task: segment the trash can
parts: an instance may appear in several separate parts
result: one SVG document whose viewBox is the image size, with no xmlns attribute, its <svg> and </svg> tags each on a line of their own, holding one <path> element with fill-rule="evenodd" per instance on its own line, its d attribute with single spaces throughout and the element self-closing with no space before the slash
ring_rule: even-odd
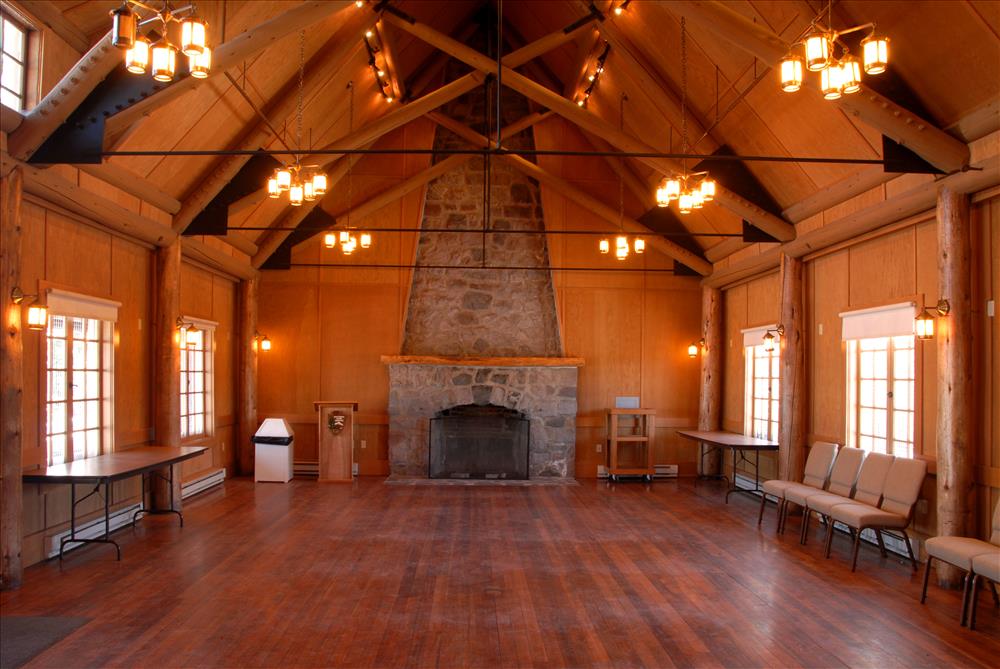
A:
<svg viewBox="0 0 1000 669">
<path fill-rule="evenodd" d="M 286 420 L 278 418 L 267 418 L 261 424 L 252 439 L 255 446 L 255 482 L 288 482 L 293 476 L 293 448 L 294 434 Z"/>
</svg>

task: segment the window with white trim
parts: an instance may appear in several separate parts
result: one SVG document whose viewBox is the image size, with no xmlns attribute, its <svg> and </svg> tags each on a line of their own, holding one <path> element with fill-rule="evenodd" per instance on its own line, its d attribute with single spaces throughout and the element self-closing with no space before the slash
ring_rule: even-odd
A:
<svg viewBox="0 0 1000 669">
<path fill-rule="evenodd" d="M 50 313 L 45 339 L 45 416 L 44 431 L 48 465 L 54 465 L 99 455 L 111 449 L 113 410 L 113 337 L 118 303 L 57 291 L 50 291 L 48 303 Z"/>
<path fill-rule="evenodd" d="M 770 351 L 762 339 L 769 328 L 755 328 L 744 331 L 745 383 L 744 390 L 745 394 L 744 431 L 747 435 L 762 439 L 777 441 L 779 434 L 779 406 L 780 349 L 778 335 L 775 334 L 774 345 Z"/>
<path fill-rule="evenodd" d="M 908 458 L 914 455 L 915 445 L 916 403 L 915 339 L 912 333 L 914 308 L 909 302 L 904 304 L 844 314 L 844 337 L 847 347 L 847 444 L 871 452 L 885 453 Z"/>
<path fill-rule="evenodd" d="M 25 100 L 27 61 L 27 51 L 29 31 L 22 23 L 18 21 L 4 8 L 0 29 L 0 104 L 19 111 L 26 107 Z"/>
<path fill-rule="evenodd" d="M 181 319 L 194 326 L 184 328 L 180 334 L 181 347 L 180 366 L 180 431 L 182 439 L 192 439 L 211 435 L 212 428 L 212 402 L 215 323 L 186 318 Z"/>
</svg>

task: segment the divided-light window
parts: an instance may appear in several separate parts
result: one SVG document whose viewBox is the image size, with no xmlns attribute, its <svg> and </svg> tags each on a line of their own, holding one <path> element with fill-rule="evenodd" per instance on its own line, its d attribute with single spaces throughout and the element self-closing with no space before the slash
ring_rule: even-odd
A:
<svg viewBox="0 0 1000 669">
<path fill-rule="evenodd" d="M 915 402 L 915 359 L 914 336 L 902 336 L 853 339 L 848 341 L 848 444 L 872 452 L 885 453 L 908 458 L 914 456 Z"/>
<path fill-rule="evenodd" d="M 213 351 L 212 340 L 213 330 L 202 327 L 181 333 L 180 395 L 181 437 L 186 439 L 207 436 L 211 433 L 212 423 L 211 399 Z"/>
<path fill-rule="evenodd" d="M 46 334 L 46 374 L 45 433 L 48 464 L 53 465 L 99 455 L 109 447 L 111 427 L 111 354 L 112 323 L 93 318 L 75 317 L 51 314 Z"/>
<path fill-rule="evenodd" d="M 28 35 L 27 29 L 21 24 L 15 21 L 5 10 L 2 19 L 2 29 L 0 29 L 0 104 L 19 111 L 25 108 L 26 71 Z"/>
<path fill-rule="evenodd" d="M 780 354 L 777 346 L 770 351 L 762 343 L 745 347 L 746 372 L 745 395 L 745 433 L 757 438 L 777 441 L 779 434 L 779 396 Z"/>
</svg>

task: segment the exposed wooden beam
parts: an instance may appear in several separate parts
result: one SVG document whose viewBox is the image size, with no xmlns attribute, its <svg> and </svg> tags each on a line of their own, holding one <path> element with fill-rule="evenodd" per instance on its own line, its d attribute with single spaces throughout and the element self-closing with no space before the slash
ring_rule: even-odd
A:
<svg viewBox="0 0 1000 669">
<path fill-rule="evenodd" d="M 571 75 L 566 81 L 563 87 L 563 95 L 570 99 L 575 99 L 581 88 L 585 88 L 585 84 L 588 68 L 601 41 L 601 35 L 597 29 L 593 28 L 592 33 L 585 42 L 581 43 L 574 66 L 570 71 Z"/>
<path fill-rule="evenodd" d="M 970 158 L 967 145 L 938 128 L 930 122 L 877 93 L 863 84 L 861 91 L 855 94 L 842 96 L 836 103 L 847 113 L 858 118 L 898 143 L 909 148 L 936 167 L 947 172 L 954 172 L 966 166 Z M 765 27 L 753 22 L 717 0 L 679 0 L 668 5 L 673 13 L 682 13 L 708 30 L 755 56 L 771 67 L 776 67 L 780 58 L 788 52 L 789 44 Z M 816 77 L 808 77 L 808 87 L 816 88 Z"/>
<path fill-rule="evenodd" d="M 715 431 L 721 429 L 722 423 L 723 396 L 724 328 L 723 297 L 720 289 L 705 286 L 702 290 L 701 333 L 703 343 L 700 347 L 700 369 L 698 429 L 704 431 Z M 699 444 L 698 475 L 715 476 L 722 474 L 722 455 L 719 449 Z"/>
<path fill-rule="evenodd" d="M 374 25 L 377 17 L 367 12 L 353 15 L 344 24 L 316 53 L 304 67 L 303 84 L 311 92 L 326 81 L 331 71 L 342 68 L 363 47 L 359 37 L 367 27 Z M 172 228 L 181 234 L 249 161 L 250 155 L 220 157 L 204 170 L 173 219 Z M 297 70 L 269 101 L 261 112 L 269 121 L 278 122 L 295 113 L 299 79 Z M 239 150 L 253 150 L 265 145 L 271 136 L 272 128 L 269 124 L 255 114 L 251 121 L 246 124 L 232 148 Z"/>
<path fill-rule="evenodd" d="M 396 53 L 393 41 L 387 33 L 386 27 L 383 21 L 378 21 L 377 28 L 381 45 L 381 52 L 385 62 L 386 75 L 393 93 L 394 100 L 403 100 L 407 93 L 404 89 L 403 84 L 398 75 L 397 62 L 395 56 Z"/>
<path fill-rule="evenodd" d="M 477 147 L 492 145 L 492 141 L 463 123 L 440 112 L 430 112 L 426 116 L 431 120 L 462 138 Z M 551 117 L 553 112 L 541 112 L 529 114 L 514 122 L 502 127 L 501 132 L 501 140 L 508 139 L 526 129 Z"/>
<path fill-rule="evenodd" d="M 936 205 L 938 188 L 949 187 L 955 192 L 974 193 L 1000 185 L 1000 132 L 971 144 L 973 170 L 961 172 L 936 180 L 930 178 L 909 190 L 897 193 L 882 202 L 857 210 L 784 244 L 773 246 L 760 254 L 718 269 L 702 283 L 713 286 L 727 286 L 777 268 L 782 253 L 796 258 L 854 238 L 908 217 L 932 210 Z"/>
<path fill-rule="evenodd" d="M 85 164 L 76 166 L 82 171 L 148 203 L 149 204 L 170 214 L 176 213 L 181 207 L 181 202 L 158 188 L 146 179 L 124 168 L 108 162 L 99 165 Z"/>
<path fill-rule="evenodd" d="M 649 187 L 632 169 L 626 159 L 613 156 L 603 156 L 605 161 L 623 180 L 626 187 L 639 201 L 646 210 L 656 207 L 655 190 Z M 584 132 L 584 137 L 595 151 L 606 152 L 615 151 L 613 147 L 602 139 L 589 133 Z"/>
<path fill-rule="evenodd" d="M 18 4 L 26 10 L 78 53 L 82 54 L 88 51 L 91 45 L 87 35 L 75 25 L 66 19 L 59 7 L 49 0 L 19 0 Z"/>
<path fill-rule="evenodd" d="M 308 27 L 339 11 L 356 9 L 353 0 L 307 0 L 278 16 L 238 35 L 213 51 L 212 73 L 209 78 L 220 76 L 228 70 L 239 65 L 254 54 L 266 48 L 288 34 Z M 180 95 L 202 84 L 203 80 L 185 77 L 177 81 L 109 118 L 105 124 L 106 132 L 109 136 L 117 135 L 137 121 L 140 117 L 148 115 Z"/>
<path fill-rule="evenodd" d="M 257 424 L 258 344 L 256 337 L 258 325 L 258 309 L 259 279 L 243 279 L 238 286 L 238 308 L 237 346 L 238 364 L 237 403 L 238 419 L 237 426 L 236 467 L 239 474 L 249 476 L 254 472 L 255 450 L 252 440 Z"/>
<path fill-rule="evenodd" d="M 256 244 L 238 232 L 230 230 L 225 236 L 216 237 L 245 254 L 251 257 L 256 254 L 258 248 Z"/>
<path fill-rule="evenodd" d="M 21 125 L 9 136 L 8 147 L 9 154 L 19 160 L 27 160 L 76 109 L 93 91 L 96 86 L 121 62 L 121 52 L 111 45 L 111 38 L 109 32 L 85 54 L 80 59 L 38 104 L 25 115 Z"/>
<path fill-rule="evenodd" d="M 24 370 L 22 305 L 16 304 L 10 299 L 11 292 L 16 286 L 29 293 L 35 292 L 35 286 L 21 285 L 22 255 L 22 192 L 23 177 L 21 169 L 15 167 L 0 183 L 0 294 L 2 298 L 3 330 L 0 339 L 0 457 L 0 497 L 4 501 L 0 507 L 0 589 L 20 588 L 23 575 L 22 547 L 23 537 L 23 500 L 22 491 Z"/>
<path fill-rule="evenodd" d="M 780 322 L 784 329 L 781 341 L 779 384 L 780 393 L 779 414 L 779 448 L 778 459 L 779 479 L 795 481 L 801 480 L 804 474 L 808 415 L 806 361 L 806 332 L 804 266 L 802 259 L 781 255 L 781 289 Z"/>
<path fill-rule="evenodd" d="M 9 108 L 4 105 L 0 105 L 0 131 L 6 135 L 13 133 L 23 122 L 24 118 L 20 112 Z M 3 150 L 7 152 L 7 141 L 5 137 Z"/>
<path fill-rule="evenodd" d="M 228 254 L 221 250 L 208 245 L 203 242 L 191 237 L 181 237 L 181 243 L 182 253 L 184 257 L 238 279 L 251 279 L 257 276 L 257 271 L 246 261 Z"/>
<path fill-rule="evenodd" d="M 175 339 L 177 332 L 176 324 L 180 314 L 181 240 L 176 238 L 169 244 L 156 250 L 154 333 L 153 398 L 155 445 L 165 447 L 180 447 L 180 351 Z M 180 485 L 181 481 L 180 466 L 173 467 L 173 477 L 169 467 L 157 470 L 159 476 L 153 478 L 151 497 L 152 508 L 179 510 L 181 504 Z M 172 495 L 168 477 L 174 482 Z"/>
<path fill-rule="evenodd" d="M 516 72 L 505 62 L 502 75 L 504 84 L 532 100 L 550 109 L 586 131 L 601 137 L 620 150 L 641 153 L 657 153 L 656 149 L 630 136 L 569 100 Z M 715 202 L 752 223 L 777 239 L 784 241 L 794 239 L 795 227 L 719 184 Z M 394 17 L 394 24 L 484 73 L 496 75 L 496 63 L 486 56 L 421 23 L 411 23 Z M 673 161 L 662 158 L 641 158 L 640 160 L 666 175 L 678 171 L 680 166 Z"/>
</svg>

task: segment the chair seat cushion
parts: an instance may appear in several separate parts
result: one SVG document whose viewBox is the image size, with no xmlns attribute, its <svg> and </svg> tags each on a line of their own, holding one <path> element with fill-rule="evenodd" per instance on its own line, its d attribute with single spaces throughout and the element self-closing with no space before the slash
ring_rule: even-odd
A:
<svg viewBox="0 0 1000 669">
<path fill-rule="evenodd" d="M 1000 548 L 994 547 L 993 551 L 989 553 L 979 555 L 973 558 L 972 563 L 972 569 L 974 573 L 979 574 L 995 582 L 1000 583 Z"/>
<path fill-rule="evenodd" d="M 909 523 L 909 519 L 905 516 L 876 508 L 866 504 L 855 502 L 835 505 L 830 509 L 829 515 L 835 520 L 854 528 L 875 527 L 904 529 Z"/>
<path fill-rule="evenodd" d="M 795 483 L 785 489 L 785 499 L 800 506 L 805 506 L 807 497 L 819 494 L 826 494 L 821 490 L 814 487 L 799 483 Z"/>
<path fill-rule="evenodd" d="M 805 489 L 814 493 L 819 489 L 802 483 L 784 480 L 775 479 L 766 481 L 762 485 L 762 489 L 768 494 L 775 497 L 782 498 L 786 497 L 788 490 L 793 489 Z"/>
<path fill-rule="evenodd" d="M 830 509 L 834 506 L 839 504 L 852 503 L 852 499 L 831 493 L 824 492 L 820 492 L 807 496 L 805 501 L 805 505 L 823 515 L 829 515 Z"/>
<path fill-rule="evenodd" d="M 1000 551 L 998 547 L 978 539 L 954 536 L 938 536 L 926 540 L 925 549 L 930 556 L 956 566 L 969 572 L 972 568 L 972 561 L 974 557 L 986 553 Z"/>
</svg>

